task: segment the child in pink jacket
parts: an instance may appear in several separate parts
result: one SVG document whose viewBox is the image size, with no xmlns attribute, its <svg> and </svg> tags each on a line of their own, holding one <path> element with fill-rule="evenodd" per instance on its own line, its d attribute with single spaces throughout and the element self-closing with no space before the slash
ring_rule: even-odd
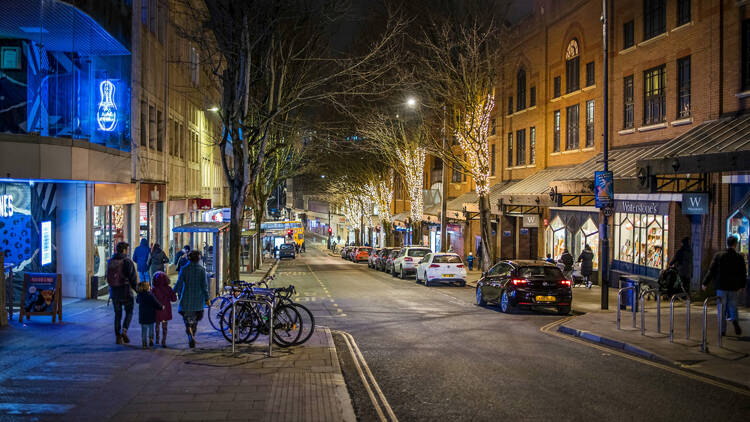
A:
<svg viewBox="0 0 750 422">
<path fill-rule="evenodd" d="M 156 343 L 159 343 L 160 324 L 162 328 L 162 334 L 161 343 L 162 347 L 166 348 L 167 327 L 168 321 L 172 319 L 172 311 L 171 302 L 176 302 L 177 298 L 176 294 L 170 286 L 170 281 L 166 273 L 161 271 L 154 273 L 152 293 L 160 303 L 164 305 L 163 310 L 156 312 L 156 325 L 155 329 L 156 335 Z"/>
</svg>

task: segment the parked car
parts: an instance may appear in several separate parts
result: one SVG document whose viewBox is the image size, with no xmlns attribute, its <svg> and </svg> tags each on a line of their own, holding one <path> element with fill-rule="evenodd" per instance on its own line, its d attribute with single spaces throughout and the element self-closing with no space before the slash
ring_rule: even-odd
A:
<svg viewBox="0 0 750 422">
<path fill-rule="evenodd" d="M 345 246 L 341 249 L 340 254 L 342 259 L 347 259 L 350 248 L 349 246 Z"/>
<path fill-rule="evenodd" d="M 400 252 L 401 248 L 394 248 L 385 259 L 384 262 L 384 271 L 387 273 L 393 273 L 393 262 Z"/>
<path fill-rule="evenodd" d="M 417 247 L 412 246 L 408 247 L 404 247 L 394 259 L 393 264 L 392 276 L 396 278 L 397 274 L 401 279 L 405 279 L 410 274 L 416 274 L 417 265 L 421 262 L 422 258 L 431 252 L 430 248 L 418 246 Z"/>
<path fill-rule="evenodd" d="M 571 280 L 566 279 L 561 271 L 556 265 L 540 260 L 520 260 L 518 261 L 500 261 L 481 277 L 478 282 L 476 290 L 476 305 L 483 306 L 490 304 L 499 304 L 501 312 L 510 313 L 519 307 L 535 308 L 540 307 L 551 307 L 556 308 L 559 314 L 568 314 L 571 308 L 572 298 Z"/>
<path fill-rule="evenodd" d="M 288 258 L 296 259 L 296 254 L 294 244 L 288 243 L 284 243 L 279 246 L 279 259 Z"/>
<path fill-rule="evenodd" d="M 429 287 L 433 283 L 455 283 L 462 287 L 466 285 L 467 272 L 461 259 L 456 253 L 430 253 L 424 257 L 417 267 L 416 276 L 416 282 L 424 281 L 425 286 Z"/>
<path fill-rule="evenodd" d="M 374 260 L 374 268 L 379 271 L 385 271 L 386 261 L 391 253 L 395 248 L 382 248 L 376 256 Z"/>
<path fill-rule="evenodd" d="M 355 256 L 359 247 L 360 246 L 352 246 L 349 251 L 348 253 L 348 257 L 347 259 L 353 262 L 355 261 Z"/>
<path fill-rule="evenodd" d="M 353 255 L 352 261 L 356 263 L 358 263 L 364 261 L 369 261 L 369 259 L 370 253 L 374 250 L 370 247 L 365 246 L 357 248 Z"/>
<path fill-rule="evenodd" d="M 380 249 L 373 249 L 369 255 L 368 262 L 368 268 L 375 268 L 374 265 L 378 256 L 382 253 L 383 248 L 378 248 Z"/>
</svg>

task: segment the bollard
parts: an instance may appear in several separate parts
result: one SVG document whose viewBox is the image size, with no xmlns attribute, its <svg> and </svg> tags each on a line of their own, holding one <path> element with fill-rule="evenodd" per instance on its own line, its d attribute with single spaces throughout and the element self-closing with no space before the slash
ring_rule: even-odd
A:
<svg viewBox="0 0 750 422">
<path fill-rule="evenodd" d="M 670 320 L 669 337 L 670 343 L 673 343 L 674 329 L 674 303 L 677 298 L 684 297 L 686 300 L 686 339 L 689 339 L 690 333 L 690 296 L 686 293 L 674 294 L 670 299 Z"/>
<path fill-rule="evenodd" d="M 657 306 L 656 316 L 657 320 L 657 333 L 660 333 L 660 292 L 656 289 L 647 289 L 642 291 L 640 295 L 641 317 L 641 335 L 645 335 L 645 295 L 655 291 L 656 296 Z"/>
<path fill-rule="evenodd" d="M 720 297 L 716 296 L 712 297 L 709 297 L 704 300 L 702 316 L 702 334 L 701 351 L 708 354 L 707 339 L 707 309 L 709 301 L 716 299 L 717 306 L 717 344 L 720 348 L 722 344 L 722 320 L 723 316 L 722 301 Z"/>
<path fill-rule="evenodd" d="M 636 326 L 636 298 L 635 292 L 636 286 L 627 286 L 629 287 L 622 288 L 618 290 L 617 299 L 616 325 L 616 327 L 619 331 L 621 324 L 621 297 L 623 292 L 629 290 L 633 290 L 632 301 L 632 327 L 635 328 Z"/>
</svg>

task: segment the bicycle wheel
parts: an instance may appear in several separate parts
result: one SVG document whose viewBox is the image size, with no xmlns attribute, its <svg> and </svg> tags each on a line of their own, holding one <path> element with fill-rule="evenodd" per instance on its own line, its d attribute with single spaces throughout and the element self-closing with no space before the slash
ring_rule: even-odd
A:
<svg viewBox="0 0 750 422">
<path fill-rule="evenodd" d="M 235 324 L 235 333 L 232 329 L 232 315 L 234 311 L 232 306 L 225 307 L 221 314 L 221 332 L 225 339 L 230 342 L 236 333 L 235 343 L 253 342 L 258 336 L 260 331 L 259 326 L 260 322 L 253 308 L 244 303 L 236 306 L 236 310 L 237 314 Z"/>
<path fill-rule="evenodd" d="M 219 331 L 221 330 L 220 321 L 220 313 L 223 308 L 229 303 L 229 299 L 224 296 L 217 296 L 211 300 L 210 304 L 207 311 L 210 324 L 215 330 Z"/>
<path fill-rule="evenodd" d="M 302 305 L 297 303 L 292 303 L 292 306 L 294 306 L 300 314 L 302 323 L 302 333 L 300 339 L 293 345 L 299 345 L 305 343 L 311 337 L 314 332 L 315 328 L 315 320 L 313 315 L 309 309 Z"/>
<path fill-rule="evenodd" d="M 298 311 L 292 306 L 283 304 L 274 309 L 273 322 L 273 342 L 282 347 L 288 347 L 294 345 L 298 341 L 302 334 L 302 319 Z"/>
</svg>

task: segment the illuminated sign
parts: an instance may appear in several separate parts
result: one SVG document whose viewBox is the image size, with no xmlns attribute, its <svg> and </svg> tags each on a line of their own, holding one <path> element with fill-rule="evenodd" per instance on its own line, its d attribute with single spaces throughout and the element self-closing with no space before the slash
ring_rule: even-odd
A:
<svg viewBox="0 0 750 422">
<path fill-rule="evenodd" d="M 117 108 L 114 101 L 115 89 L 115 85 L 108 79 L 102 81 L 99 86 L 100 96 L 100 100 L 96 114 L 98 127 L 99 130 L 109 132 L 114 131 L 117 124 Z"/>
<path fill-rule="evenodd" d="M 41 223 L 41 265 L 45 265 L 52 262 L 52 252 L 51 225 L 51 221 L 45 221 Z"/>
<path fill-rule="evenodd" d="M 14 212 L 13 203 L 13 199 L 12 195 L 8 194 L 0 195 L 0 217 L 9 218 L 13 216 Z"/>
</svg>

